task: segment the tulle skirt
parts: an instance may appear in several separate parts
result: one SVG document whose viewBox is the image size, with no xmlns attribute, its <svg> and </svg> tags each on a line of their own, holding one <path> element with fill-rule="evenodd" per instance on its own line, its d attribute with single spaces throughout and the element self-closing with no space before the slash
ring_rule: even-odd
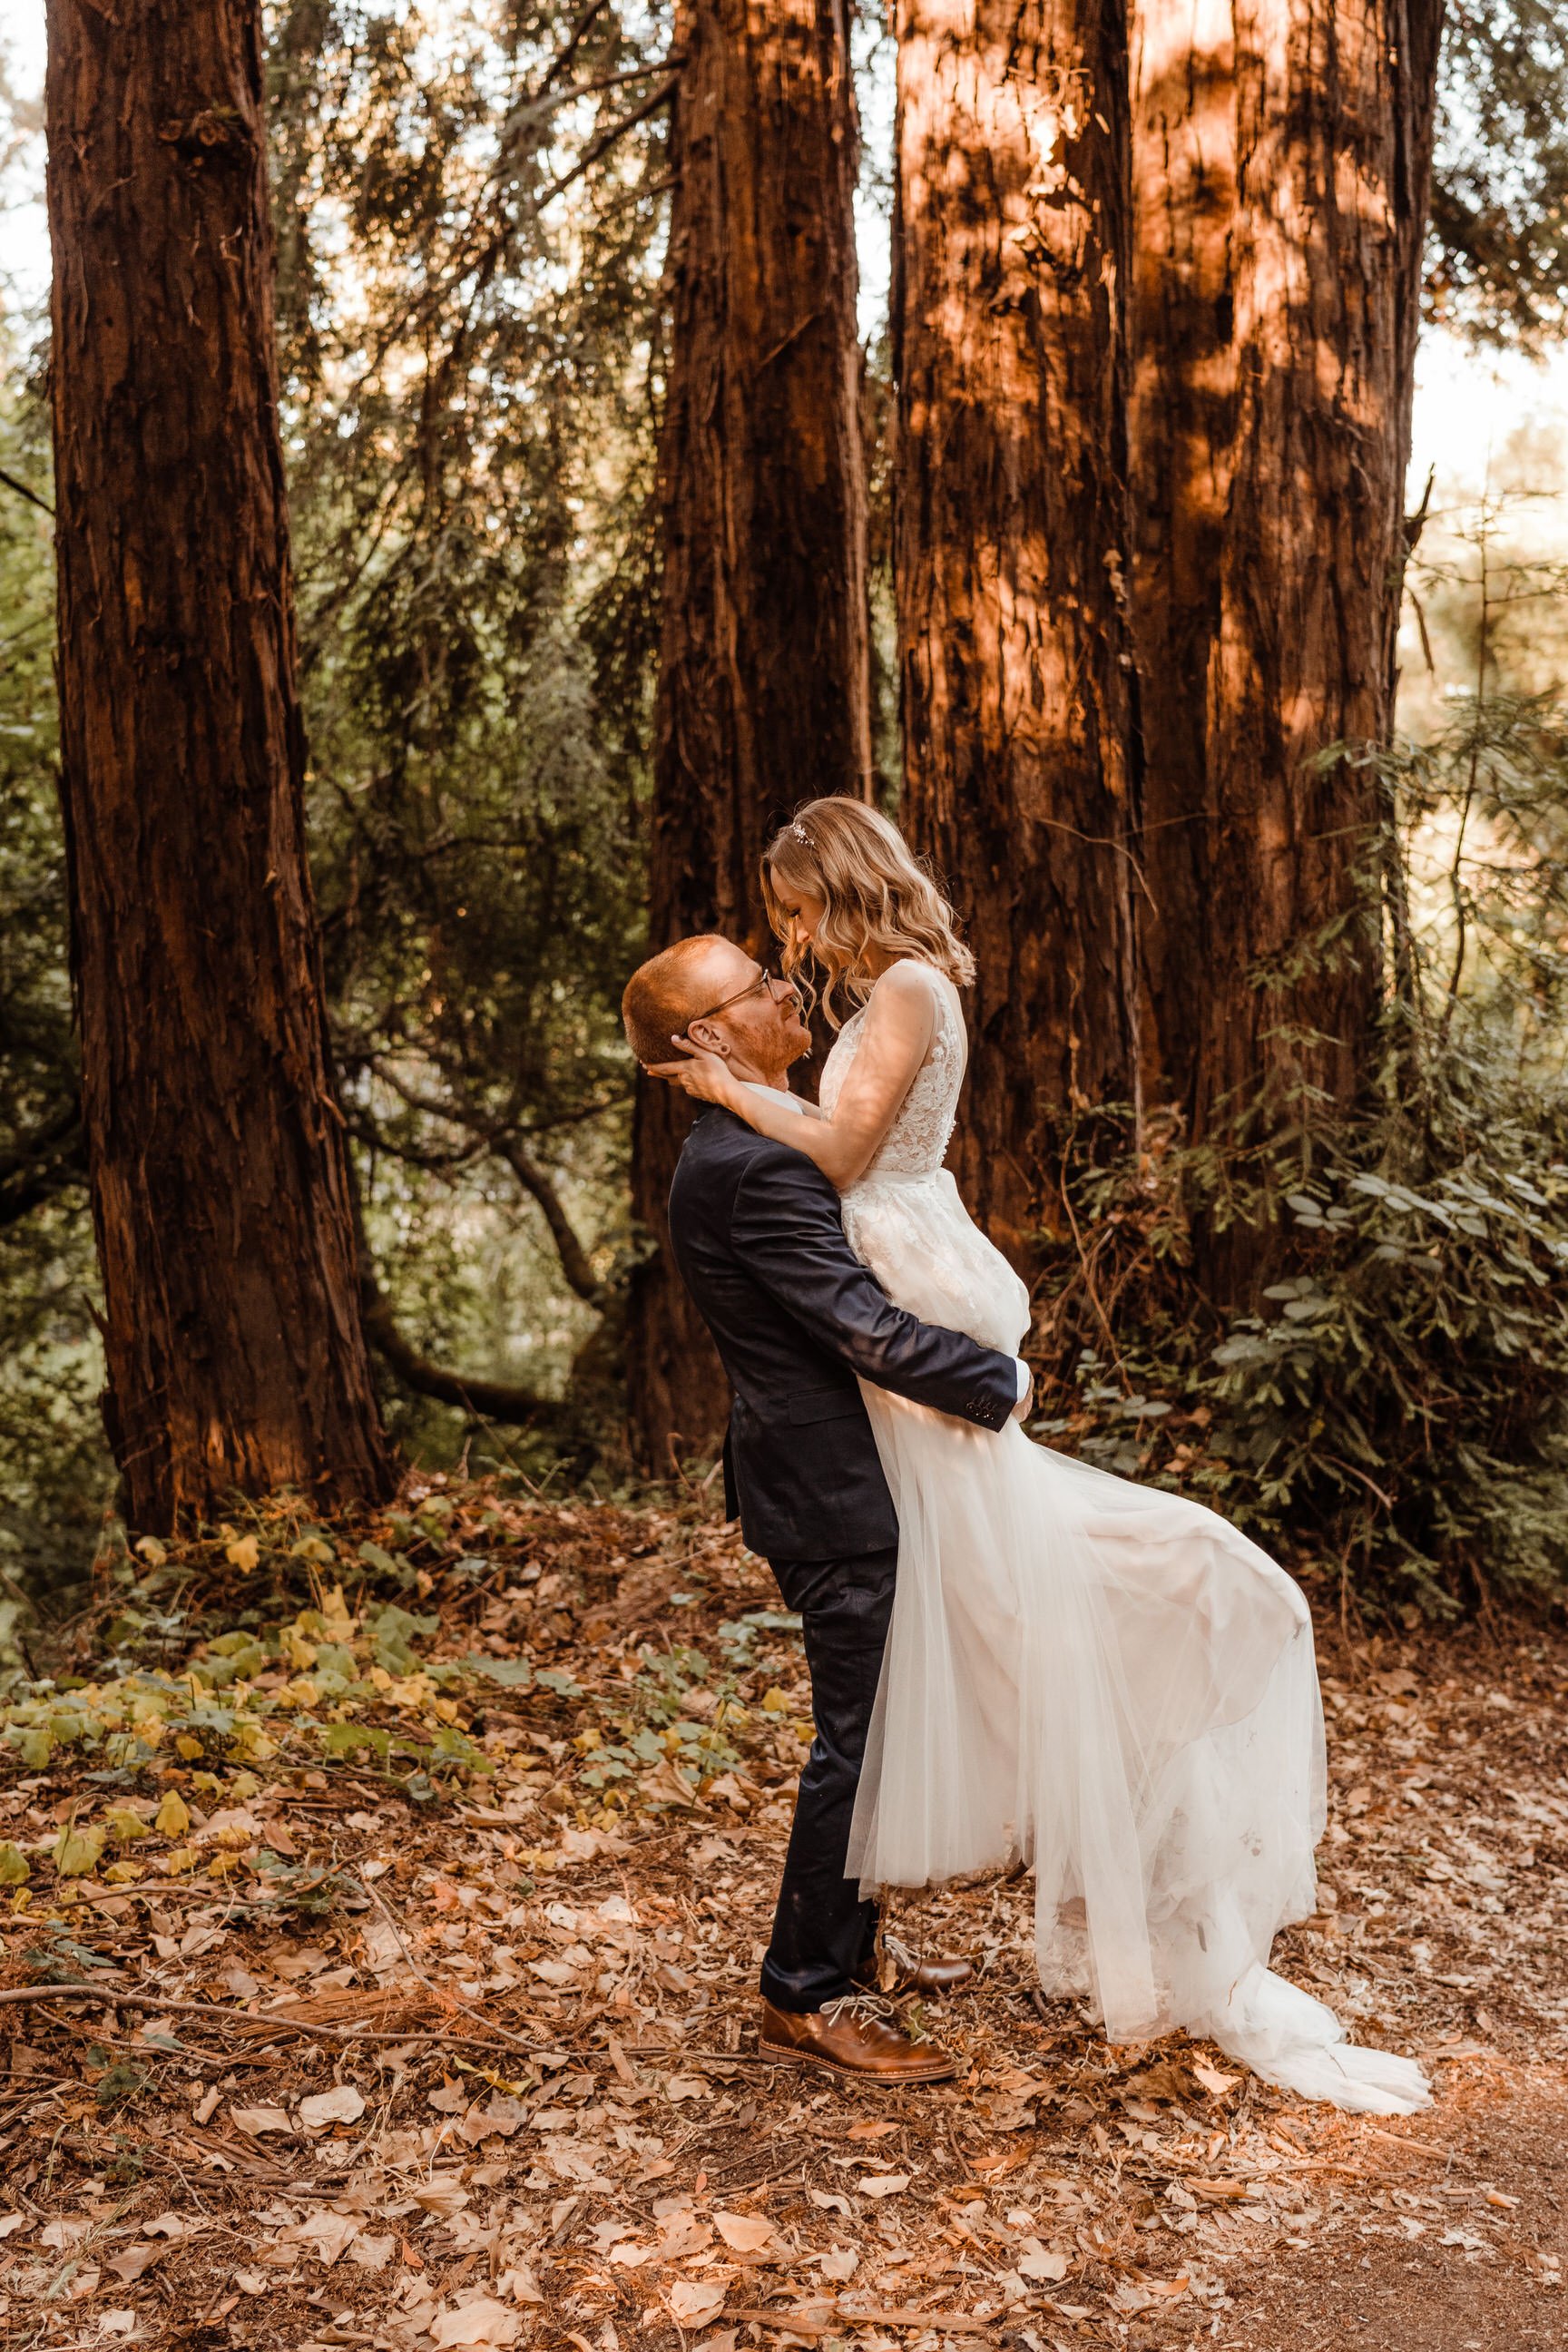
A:
<svg viewBox="0 0 1568 2352">
<path fill-rule="evenodd" d="M 1139 1486 L 1030 1442 L 1017 1423 L 987 1432 L 862 1384 L 901 1530 L 895 1606 L 851 1837 L 849 1867 L 865 1887 L 919 1886 L 1025 1859 L 1036 1873 L 1036 1957 L 1046 1990 L 1084 1998 L 1118 2042 L 1185 2027 L 1283 2087 L 1370 2112 L 1405 2112 L 1427 2102 L 1426 2080 L 1411 2061 L 1350 2046 L 1331 2011 L 1267 1968 L 1275 1932 L 1315 1908 L 1314 1850 L 1325 1822 L 1325 1748 L 1310 1613 L 1298 1586 L 1263 1550 L 1210 1510 L 1158 1488 Z M 1013 1352 L 1028 1323 L 1026 1288 L 968 1217 L 949 1173 L 917 1178 L 873 1177 L 845 1196 L 850 1244 L 898 1304 Z"/>
</svg>

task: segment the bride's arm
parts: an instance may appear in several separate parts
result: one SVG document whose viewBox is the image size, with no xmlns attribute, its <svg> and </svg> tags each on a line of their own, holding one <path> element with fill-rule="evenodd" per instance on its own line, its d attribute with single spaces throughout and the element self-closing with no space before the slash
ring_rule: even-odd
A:
<svg viewBox="0 0 1568 2352">
<path fill-rule="evenodd" d="M 684 1045 L 687 1061 L 658 1066 L 651 1074 L 668 1077 L 696 1097 L 721 1105 L 761 1133 L 809 1157 L 841 1192 L 858 1180 L 876 1154 L 931 1046 L 936 1011 L 931 982 L 917 966 L 893 965 L 876 984 L 851 1065 L 831 1117 L 802 1118 L 797 1110 L 769 1101 L 767 1093 L 736 1080 L 720 1057 Z"/>
</svg>

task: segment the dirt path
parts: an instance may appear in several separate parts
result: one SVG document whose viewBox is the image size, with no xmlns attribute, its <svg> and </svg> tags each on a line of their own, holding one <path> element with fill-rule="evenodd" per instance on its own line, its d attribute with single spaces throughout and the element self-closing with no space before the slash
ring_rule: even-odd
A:
<svg viewBox="0 0 1568 2352">
<path fill-rule="evenodd" d="M 1568 2253 L 1568 2086 L 1561 2076 L 1509 2068 L 1477 2095 L 1459 2091 L 1446 2100 L 1436 2119 L 1453 2145 L 1454 2160 L 1424 2192 L 1394 2192 L 1377 2214 L 1349 2217 L 1305 2246 L 1287 2246 L 1265 2264 L 1249 2265 L 1229 2282 L 1233 2305 L 1213 2340 L 1233 2352 L 1335 2352 L 1355 2344 L 1403 2352 L 1557 2352 L 1568 2339 L 1568 2301 L 1559 2283 Z M 1474 2185 L 1448 2185 L 1461 2168 Z"/>
</svg>

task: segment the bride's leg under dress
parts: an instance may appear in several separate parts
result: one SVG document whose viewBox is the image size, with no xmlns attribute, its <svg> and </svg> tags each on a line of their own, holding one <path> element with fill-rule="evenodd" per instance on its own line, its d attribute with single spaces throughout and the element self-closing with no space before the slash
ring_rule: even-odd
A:
<svg viewBox="0 0 1568 2352">
<path fill-rule="evenodd" d="M 1325 1822 L 1324 1741 L 1310 1613 L 1298 1587 L 1257 1546 L 1201 1505 L 1118 1479 L 1030 1443 L 1016 1425 L 994 1436 L 868 1388 L 864 1391 L 902 1531 L 893 1617 L 851 1840 L 849 1865 L 866 1886 L 924 1885 L 1026 1856 L 1037 1872 L 1037 1953 L 1046 1990 L 1088 1997 L 1114 2041 L 1185 2027 L 1284 2089 L 1370 2113 L 1410 2112 L 1428 2102 L 1426 2081 L 1413 2061 L 1350 2044 L 1332 2011 L 1268 1969 L 1275 1932 L 1315 1907 L 1314 1849 Z"/>
</svg>

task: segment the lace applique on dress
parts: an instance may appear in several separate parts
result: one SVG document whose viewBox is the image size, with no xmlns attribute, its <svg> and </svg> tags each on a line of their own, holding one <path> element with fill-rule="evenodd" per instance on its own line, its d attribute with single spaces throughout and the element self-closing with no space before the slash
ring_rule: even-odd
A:
<svg viewBox="0 0 1568 2352">
<path fill-rule="evenodd" d="M 966 1036 L 955 989 L 931 967 L 910 960 L 927 977 L 935 1003 L 935 1020 L 931 1045 L 860 1184 L 880 1174 L 927 1175 L 941 1170 L 952 1134 L 966 1066 Z M 843 1026 L 825 1065 L 820 1089 L 821 1108 L 830 1118 L 859 1045 L 870 999 Z"/>
</svg>

